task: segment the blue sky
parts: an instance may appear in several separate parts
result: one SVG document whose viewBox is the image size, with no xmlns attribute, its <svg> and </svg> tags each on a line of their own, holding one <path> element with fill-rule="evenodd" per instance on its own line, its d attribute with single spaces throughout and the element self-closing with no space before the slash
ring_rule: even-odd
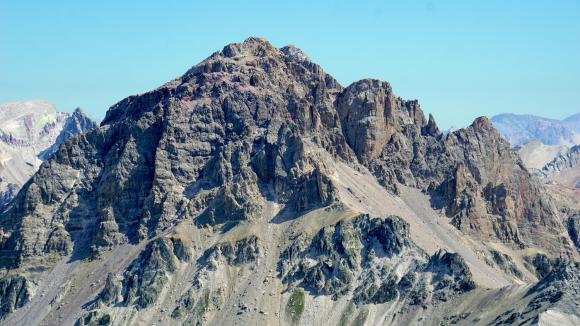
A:
<svg viewBox="0 0 580 326">
<path fill-rule="evenodd" d="M 265 37 L 278 47 L 294 43 L 344 85 L 363 78 L 375 78 L 389 81 L 399 96 L 420 101 L 425 112 L 432 112 L 442 128 L 467 125 L 477 116 L 507 112 L 535 114 L 553 118 L 562 118 L 580 112 L 580 0 L 494 1 L 230 1 L 52 1 L 0 0 L 0 102 L 40 98 L 56 104 L 61 110 L 69 111 L 80 105 L 97 120 L 102 119 L 108 107 L 127 96 L 148 91 L 182 74 L 190 67 L 229 43 L 242 41 L 249 36 Z"/>
</svg>

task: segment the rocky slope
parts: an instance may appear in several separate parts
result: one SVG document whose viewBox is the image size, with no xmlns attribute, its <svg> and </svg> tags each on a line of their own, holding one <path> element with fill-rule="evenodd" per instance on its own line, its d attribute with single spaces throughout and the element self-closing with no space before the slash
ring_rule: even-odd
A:
<svg viewBox="0 0 580 326">
<path fill-rule="evenodd" d="M 425 118 L 417 102 L 396 97 L 388 83 L 365 79 L 344 88 L 293 45 L 278 49 L 262 39 L 250 38 L 243 42 L 226 46 L 178 78 L 150 92 L 126 98 L 109 109 L 99 128 L 61 144 L 0 216 L 0 313 L 5 324 L 75 324 L 79 325 L 198 324 L 451 324 L 496 323 L 503 320 L 579 322 L 577 280 L 573 273 L 578 258 L 560 212 L 537 179 L 533 178 L 486 118 L 479 118 L 469 127 L 444 135 L 438 130 L 433 117 Z"/>
<path fill-rule="evenodd" d="M 560 121 L 525 115 L 504 114 L 492 118 L 494 125 L 507 140 L 511 142 L 515 150 L 528 170 L 541 179 L 548 191 L 556 200 L 558 206 L 563 210 L 580 209 L 580 190 L 576 186 L 579 181 L 580 171 L 575 158 L 577 150 L 578 139 L 577 134 L 580 129 L 579 114 L 574 115 Z"/>
<path fill-rule="evenodd" d="M 562 153 L 544 166 L 537 174 L 546 185 L 548 190 L 552 193 L 564 214 L 568 216 L 566 223 L 571 237 L 577 248 L 580 248 L 580 157 L 580 146 L 577 145 Z"/>
<path fill-rule="evenodd" d="M 94 128 L 96 124 L 79 109 L 70 114 L 65 112 L 60 112 L 52 105 L 43 101 L 24 101 L 4 104 L 0 104 L 0 208 L 4 207 L 16 194 L 20 188 L 36 171 L 42 162 L 48 158 L 66 139 Z"/>
<path fill-rule="evenodd" d="M 557 205 L 564 215 L 568 217 L 565 223 L 568 227 L 572 240 L 579 249 L 580 242 L 576 241 L 580 232 L 579 215 L 580 217 L 580 146 L 574 146 L 571 148 L 564 146 L 554 146 L 544 145 L 536 141 L 533 141 L 521 146 L 517 146 L 515 149 L 528 169 L 545 184 L 545 187 L 554 199 Z"/>
<path fill-rule="evenodd" d="M 494 125 L 503 137 L 507 140 L 514 146 L 522 145 L 533 140 L 537 140 L 546 145 L 556 145 L 573 146 L 580 143 L 580 125 L 577 114 L 561 121 L 559 120 L 551 119 L 530 115 L 505 114 L 501 114 L 495 116 L 491 119 Z"/>
</svg>

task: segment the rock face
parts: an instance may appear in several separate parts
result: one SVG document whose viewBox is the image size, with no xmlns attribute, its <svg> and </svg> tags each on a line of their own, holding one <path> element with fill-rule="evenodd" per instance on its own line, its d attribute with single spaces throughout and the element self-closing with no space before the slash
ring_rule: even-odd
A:
<svg viewBox="0 0 580 326">
<path fill-rule="evenodd" d="M 1 299 L 9 305 L 2 316 L 7 323 L 116 324 L 255 324 L 444 323 L 448 309 L 456 313 L 455 300 L 479 298 L 486 291 L 475 280 L 536 281 L 536 263 L 525 276 L 505 272 L 506 252 L 515 252 L 510 263 L 519 266 L 530 252 L 543 251 L 548 260 L 560 254 L 572 260 L 576 252 L 562 246 L 565 229 L 560 212 L 485 117 L 476 120 L 470 127 L 445 135 L 439 131 L 433 117 L 425 118 L 417 102 L 396 97 L 388 83 L 365 79 L 344 88 L 293 45 L 277 49 L 263 39 L 250 38 L 242 43 L 228 45 L 174 80 L 150 92 L 126 98 L 109 109 L 100 127 L 61 144 L 0 216 L 0 280 L 9 285 L 14 271 L 19 271 L 22 287 L 6 286 Z M 418 218 L 398 196 L 403 188 L 418 188 L 431 202 L 422 212 L 436 216 L 446 234 L 424 229 L 424 237 L 458 237 L 469 257 L 438 248 L 420 248 L 421 239 L 411 237 L 411 222 Z M 485 260 L 492 247 L 504 263 L 500 269 Z M 371 182 L 384 192 L 372 203 Z M 397 216 L 381 213 L 390 210 L 402 213 Z M 500 296 L 502 289 L 489 292 Z M 81 118 L 72 125 L 84 125 Z"/>
<path fill-rule="evenodd" d="M 580 212 L 575 212 L 577 213 L 572 214 L 569 217 L 567 221 L 567 226 L 568 232 L 572 241 L 576 247 L 576 248 L 580 249 Z"/>
<path fill-rule="evenodd" d="M 0 314 L 3 316 L 25 305 L 29 300 L 31 295 L 29 291 L 29 285 L 27 284 L 27 280 L 23 277 L 15 276 L 17 277 L 6 277 L 0 280 Z"/>
<path fill-rule="evenodd" d="M 433 196 L 433 206 L 443 209 L 456 227 L 469 234 L 486 239 L 493 238 L 523 246 L 535 244 L 555 250 L 560 246 L 560 242 L 553 242 L 562 226 L 552 217 L 556 214 L 556 208 L 523 166 L 507 142 L 503 140 L 486 118 L 479 118 L 470 127 L 444 135 L 440 133 L 432 117 L 426 120 L 417 102 L 404 100 L 394 97 L 387 83 L 369 80 L 363 80 L 346 88 L 337 101 L 344 128 L 358 134 L 346 134 L 347 140 L 363 164 L 367 166 L 384 186 L 396 192 L 397 184 L 420 188 Z M 551 234 L 551 240 L 541 239 L 535 231 Z M 526 224 L 531 222 L 539 227 L 535 230 L 529 229 Z M 382 130 L 380 136 L 375 130 Z"/>
<path fill-rule="evenodd" d="M 152 305 L 157 299 L 164 285 L 168 280 L 168 275 L 176 270 L 178 261 L 187 262 L 190 258 L 189 249 L 184 247 L 183 242 L 178 238 L 163 238 L 151 242 L 139 256 L 138 258 L 133 261 L 124 274 L 122 283 L 112 274 L 108 274 L 104 288 L 98 296 L 97 303 L 109 305 L 115 304 L 130 305 L 135 305 L 139 309 L 143 309 Z"/>
<path fill-rule="evenodd" d="M 491 120 L 502 136 L 514 146 L 522 145 L 533 140 L 537 140 L 546 145 L 559 145 L 572 146 L 580 143 L 580 126 L 577 114 L 561 121 L 530 115 L 502 114 L 492 117 Z"/>
<path fill-rule="evenodd" d="M 52 105 L 43 101 L 24 101 L 4 104 L 0 104 L 0 154 L 2 158 L 0 165 L 0 208 L 4 207 L 16 194 L 22 185 L 36 172 L 42 161 L 46 160 L 61 144 L 69 138 L 96 128 L 96 123 L 86 116 L 80 109 L 76 109 L 72 114 L 60 112 Z"/>
<path fill-rule="evenodd" d="M 580 130 L 580 114 L 573 115 L 561 121 L 525 115 L 503 114 L 492 118 L 493 123 L 503 137 L 510 142 L 528 170 L 541 180 L 548 192 L 554 199 L 558 207 L 565 212 L 571 209 L 580 211 L 580 168 L 578 164 L 578 145 L 580 141 L 578 134 Z"/>
<path fill-rule="evenodd" d="M 570 148 L 565 147 L 554 152 L 554 145 L 551 149 L 553 158 L 539 168 L 530 163 L 533 162 L 532 157 L 542 156 L 544 149 L 549 146 L 528 143 L 518 149 L 518 153 L 524 160 L 528 169 L 544 183 L 547 190 L 556 200 L 557 205 L 567 218 L 564 221 L 570 238 L 575 247 L 579 249 L 578 235 L 579 233 L 578 216 L 580 216 L 580 145 L 574 146 Z"/>
<path fill-rule="evenodd" d="M 279 267 L 283 282 L 296 286 L 300 286 L 314 295 L 343 296 L 352 290 L 355 294 L 353 299 L 358 303 L 382 303 L 394 299 L 397 294 L 397 284 L 400 280 L 393 274 L 396 264 L 404 264 L 409 266 L 409 272 L 413 272 L 426 262 L 425 254 L 413 245 L 409 238 L 408 224 L 396 217 L 385 219 L 372 219 L 367 216 L 363 216 L 351 221 L 342 221 L 334 225 L 323 228 L 310 240 L 304 235 L 299 237 L 282 253 Z M 357 288 L 350 288 L 358 282 L 362 283 Z"/>
<path fill-rule="evenodd" d="M 476 287 L 466 264 L 459 255 L 440 251 L 430 258 L 412 242 L 409 236 L 409 225 L 396 216 L 383 219 L 360 216 L 353 220 L 340 222 L 322 229 L 311 239 L 301 236 L 282 253 L 279 266 L 283 282 L 292 286 L 298 286 L 316 296 L 324 295 L 336 298 L 350 294 L 355 304 L 380 304 L 395 300 L 406 300 L 409 305 L 424 305 L 433 301 L 446 301 L 452 295 L 472 290 Z"/>
</svg>

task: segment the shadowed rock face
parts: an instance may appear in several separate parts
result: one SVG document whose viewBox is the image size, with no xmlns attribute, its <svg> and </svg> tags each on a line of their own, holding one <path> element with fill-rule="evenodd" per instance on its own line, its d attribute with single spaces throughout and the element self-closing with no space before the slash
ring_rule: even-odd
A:
<svg viewBox="0 0 580 326">
<path fill-rule="evenodd" d="M 283 289 L 304 288 L 293 300 L 309 295 L 327 295 L 336 301 L 349 296 L 355 304 L 384 304 L 402 298 L 411 306 L 430 306 L 448 301 L 476 289 L 469 269 L 461 256 L 443 250 L 430 256 L 410 240 L 408 224 L 398 217 L 378 218 L 357 214 L 319 227 L 315 233 L 277 235 L 281 243 L 273 246 L 268 229 L 331 204 L 343 205 L 333 163 L 347 164 L 355 171 L 369 170 L 385 188 L 396 194 L 401 184 L 417 188 L 430 195 L 433 207 L 441 209 L 458 229 L 473 239 L 501 242 L 515 248 L 538 247 L 551 254 L 560 251 L 560 234 L 565 231 L 551 202 L 485 117 L 476 120 L 470 127 L 445 135 L 440 133 L 432 116 L 426 119 L 417 102 L 396 97 L 388 83 L 364 79 L 344 89 L 299 50 L 290 46 L 278 49 L 262 39 L 251 38 L 242 43 L 228 45 L 176 79 L 148 93 L 131 96 L 111 107 L 99 128 L 63 143 L 23 188 L 0 218 L 0 266 L 7 270 L 40 266 L 49 269 L 66 255 L 71 262 L 89 261 L 118 248 L 138 248 L 131 261 L 107 277 L 104 287 L 85 309 L 98 309 L 78 319 L 79 324 L 92 324 L 117 318 L 112 308 L 146 310 L 163 298 L 164 285 L 174 277 L 189 277 L 190 284 L 171 302 L 172 319 L 193 324 L 202 323 L 212 315 L 219 324 L 220 310 L 240 284 L 227 283 L 228 277 L 266 263 L 276 262 Z M 189 242 L 167 235 L 178 226 L 188 229 L 187 237 L 198 237 Z M 230 231 L 241 234 L 232 241 L 216 241 Z M 11 309 L 19 307 L 15 300 L 8 300 Z M 197 242 L 200 255 L 188 245 Z M 252 234 L 257 230 L 268 236 L 261 238 Z M 7 291 L 4 297 L 14 297 L 14 290 Z"/>
<path fill-rule="evenodd" d="M 87 313 L 82 317 L 75 323 L 75 326 L 98 326 L 111 325 L 111 317 L 110 315 L 101 313 L 97 311 L 92 311 Z"/>
<path fill-rule="evenodd" d="M 567 218 L 567 226 L 568 232 L 573 243 L 576 247 L 576 248 L 580 249 L 580 212 L 576 212 Z"/>
<path fill-rule="evenodd" d="M 178 261 L 187 262 L 190 258 L 190 254 L 180 239 L 172 238 L 164 238 L 156 240 L 149 244 L 137 259 L 132 263 L 124 274 L 122 283 L 120 282 L 111 275 L 108 275 L 105 287 L 99 296 L 98 301 L 107 304 L 114 304 L 119 303 L 125 305 L 134 305 L 141 309 L 148 307 L 156 301 L 163 286 L 168 279 L 168 275 L 176 270 Z"/>
<path fill-rule="evenodd" d="M 329 295 L 335 299 L 350 294 L 356 304 L 378 304 L 388 302 L 397 298 L 407 301 L 410 305 L 425 304 L 434 301 L 447 301 L 451 296 L 472 290 L 476 287 L 466 263 L 459 255 L 440 251 L 430 257 L 414 244 L 409 237 L 409 225 L 396 216 L 383 219 L 361 216 L 349 221 L 341 221 L 335 225 L 322 228 L 312 239 L 304 235 L 298 238 L 282 253 L 278 268 L 284 282 L 290 285 L 299 286 L 315 295 Z"/>
<path fill-rule="evenodd" d="M 12 277 L 7 277 L 0 280 L 0 317 L 1 317 L 25 305 L 29 300 L 31 296 L 28 282 L 25 277 L 16 276 Z"/>
<path fill-rule="evenodd" d="M 421 250 L 413 245 L 409 238 L 408 225 L 398 218 L 394 217 L 386 220 L 374 219 L 364 216 L 351 221 L 341 221 L 335 225 L 323 228 L 311 239 L 304 235 L 298 238 L 282 253 L 279 268 L 283 281 L 290 284 L 296 284 L 317 295 L 328 295 L 338 297 L 346 294 L 356 286 L 357 280 L 363 279 L 360 286 L 353 291 L 361 293 L 357 296 L 368 295 L 366 299 L 360 298 L 360 301 L 372 301 L 381 297 L 383 302 L 387 301 L 387 297 L 393 299 L 396 292 L 396 277 L 391 275 L 393 266 L 406 259 L 414 260 L 411 265 L 421 264 L 425 258 Z M 371 278 L 376 278 L 379 283 L 390 281 L 393 295 L 385 296 L 375 293 L 386 289 L 363 289 L 364 284 L 370 283 L 380 287 L 376 282 L 370 282 Z M 383 258 L 381 265 L 374 262 L 378 258 Z M 370 291 L 376 295 L 363 294 Z"/>
</svg>

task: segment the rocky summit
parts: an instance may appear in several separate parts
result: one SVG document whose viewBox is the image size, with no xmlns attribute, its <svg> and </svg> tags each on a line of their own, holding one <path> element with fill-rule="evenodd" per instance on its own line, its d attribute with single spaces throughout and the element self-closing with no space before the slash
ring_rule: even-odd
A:
<svg viewBox="0 0 580 326">
<path fill-rule="evenodd" d="M 331 325 L 580 324 L 577 234 L 569 226 L 570 220 L 485 117 L 476 119 L 470 127 L 445 134 L 439 131 L 433 116 L 425 117 L 418 102 L 397 97 L 389 83 L 366 78 L 345 88 L 294 45 L 278 49 L 261 38 L 250 38 L 241 43 L 228 45 L 171 82 L 147 93 L 126 98 L 111 107 L 99 127 L 61 143 L 0 215 L 0 317 L 5 325 L 272 325 Z"/>
</svg>

